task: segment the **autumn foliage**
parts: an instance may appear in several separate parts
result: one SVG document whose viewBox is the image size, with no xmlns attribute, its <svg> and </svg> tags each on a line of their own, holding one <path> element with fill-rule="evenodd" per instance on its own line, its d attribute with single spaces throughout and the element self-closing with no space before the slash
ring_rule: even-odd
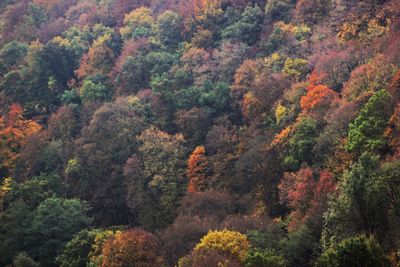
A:
<svg viewBox="0 0 400 267">
<path fill-rule="evenodd" d="M 0 114 L 0 161 L 0 168 L 2 172 L 6 172 L 12 169 L 14 166 L 15 161 L 18 154 L 27 137 L 34 134 L 40 130 L 41 126 L 33 120 L 25 119 L 24 120 L 22 107 L 18 104 L 14 104 L 10 106 L 9 110 L 6 115 L 2 116 Z"/>
<path fill-rule="evenodd" d="M 233 264 L 228 266 L 239 266 L 241 265 L 236 265 L 244 262 L 247 253 L 250 247 L 250 244 L 246 236 L 238 232 L 225 229 L 221 231 L 211 231 L 201 239 L 199 243 L 195 247 L 190 255 L 179 260 L 179 267 L 198 266 L 202 262 L 213 262 L 212 258 L 218 259 L 222 262 L 215 262 L 213 263 L 219 265 L 224 263 Z"/>
<path fill-rule="evenodd" d="M 334 178 L 330 172 L 325 170 L 320 172 L 318 177 L 316 180 L 313 170 L 308 167 L 300 169 L 297 173 L 286 173 L 279 186 L 280 194 L 280 201 L 291 209 L 289 229 L 292 231 L 298 228 L 301 224 L 306 222 L 310 223 L 314 223 L 314 227 L 321 226 L 322 217 L 322 213 L 326 210 L 328 197 L 331 194 L 335 192 L 335 182 Z"/>
<path fill-rule="evenodd" d="M 395 108 L 394 112 L 390 118 L 388 127 L 385 129 L 385 133 L 384 134 L 387 139 L 392 150 L 393 156 L 395 158 L 399 158 L 400 156 L 400 107 L 399 105 Z"/>
<path fill-rule="evenodd" d="M 204 146 L 199 146 L 193 151 L 189 158 L 188 162 L 188 166 L 186 171 L 186 175 L 189 180 L 188 188 L 188 192 L 194 193 L 195 192 L 200 192 L 206 190 L 209 177 L 207 172 L 209 167 L 207 158 L 205 154 L 205 150 Z"/>
<path fill-rule="evenodd" d="M 359 259 L 368 258 L 367 265 L 385 267 L 388 254 L 394 267 L 400 264 L 400 0 L 18 0 L 0 0 L 0 266 L 83 267 L 300 267 L 361 266 Z"/>
<path fill-rule="evenodd" d="M 135 229 L 122 232 L 118 232 L 110 237 L 103 246 L 102 253 L 102 258 L 101 267 L 119 267 L 130 266 L 153 267 L 159 267 L 163 266 L 163 259 L 159 256 L 159 245 L 155 236 L 148 232 L 138 229 Z"/>
<path fill-rule="evenodd" d="M 315 72 L 310 75 L 309 81 L 310 85 L 307 88 L 307 94 L 300 99 L 300 106 L 302 110 L 305 114 L 316 115 L 320 116 L 326 113 L 333 103 L 339 99 L 339 95 L 334 91 L 326 86 L 327 85 L 320 84 L 320 79 L 321 81 L 324 76 Z"/>
</svg>

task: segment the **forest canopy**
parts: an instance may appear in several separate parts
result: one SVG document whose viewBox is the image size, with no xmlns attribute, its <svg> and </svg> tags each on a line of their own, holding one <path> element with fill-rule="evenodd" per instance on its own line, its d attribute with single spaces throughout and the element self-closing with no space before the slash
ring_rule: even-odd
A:
<svg viewBox="0 0 400 267">
<path fill-rule="evenodd" d="M 0 2 L 0 266 L 13 267 L 205 267 L 398 267 L 400 263 L 400 2 L 396 0 L 4 0 Z"/>
</svg>

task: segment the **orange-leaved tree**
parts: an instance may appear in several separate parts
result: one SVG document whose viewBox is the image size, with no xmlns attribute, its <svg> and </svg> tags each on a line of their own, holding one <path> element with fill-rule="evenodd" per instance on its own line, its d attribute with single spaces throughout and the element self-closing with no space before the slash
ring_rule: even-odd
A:
<svg viewBox="0 0 400 267">
<path fill-rule="evenodd" d="M 291 211 L 290 215 L 291 220 L 288 226 L 290 231 L 297 230 L 304 222 L 321 232 L 323 219 L 321 215 L 327 210 L 328 196 L 336 191 L 336 182 L 334 176 L 327 170 L 323 170 L 319 172 L 318 176 L 314 174 L 314 171 L 309 167 L 305 167 L 294 173 L 285 173 L 284 177 L 279 185 L 279 195 L 281 203 L 286 205 Z"/>
<path fill-rule="evenodd" d="M 186 172 L 186 174 L 189 180 L 188 189 L 189 192 L 199 192 L 207 190 L 208 174 L 208 160 L 205 154 L 205 150 L 204 146 L 197 146 L 190 156 L 188 162 L 188 166 Z"/>
<path fill-rule="evenodd" d="M 164 266 L 163 258 L 159 254 L 160 250 L 158 241 L 154 235 L 143 230 L 137 229 L 134 229 L 122 232 L 118 232 L 110 237 L 103 246 L 102 253 L 102 260 L 101 267 L 117 267 L 130 266 L 153 267 L 159 267 Z"/>
<path fill-rule="evenodd" d="M 14 166 L 16 158 L 26 138 L 31 135 L 39 131 L 42 128 L 39 124 L 32 120 L 24 119 L 23 115 L 23 111 L 22 107 L 18 104 L 12 104 L 7 112 L 4 116 L 0 115 L 0 176 L 9 172 Z"/>
<path fill-rule="evenodd" d="M 320 83 L 321 78 L 320 76 L 324 74 L 319 74 L 314 71 L 309 77 L 309 81 L 310 85 L 307 88 L 307 94 L 301 97 L 300 101 L 300 105 L 303 112 L 304 113 L 313 117 L 323 117 L 333 103 L 339 99 L 339 94 L 334 91 L 327 86 Z"/>
</svg>

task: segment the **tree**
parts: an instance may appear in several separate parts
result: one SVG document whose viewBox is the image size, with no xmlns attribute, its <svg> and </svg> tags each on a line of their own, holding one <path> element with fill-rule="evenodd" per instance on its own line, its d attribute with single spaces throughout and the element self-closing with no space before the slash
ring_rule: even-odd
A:
<svg viewBox="0 0 400 267">
<path fill-rule="evenodd" d="M 223 224 L 224 219 L 234 216 L 236 209 L 240 209 L 240 204 L 229 193 L 212 190 L 195 193 L 187 193 L 181 201 L 181 205 L 178 210 L 178 215 L 174 222 L 166 228 L 162 235 L 163 245 L 162 249 L 167 260 L 173 265 L 177 263 L 178 259 L 189 253 L 200 239 L 208 233 L 209 229 L 213 229 Z M 201 261 L 197 263 L 202 264 Z"/>
<path fill-rule="evenodd" d="M 272 250 L 264 250 L 266 251 L 257 250 L 251 249 L 253 250 L 250 250 L 246 257 L 245 262 L 245 267 L 266 267 L 264 266 L 273 267 L 286 267 L 285 259 L 281 256 L 276 255 L 276 253 Z"/>
<path fill-rule="evenodd" d="M 144 49 L 131 54 L 121 61 L 121 66 L 118 72 L 115 80 L 119 88 L 118 89 L 120 94 L 129 94 L 136 93 L 140 90 L 148 88 L 151 75 L 150 71 L 151 66 L 148 65 L 147 59 L 144 53 L 148 51 Z"/>
<path fill-rule="evenodd" d="M 287 58 L 287 59 L 284 64 L 283 73 L 297 80 L 300 80 L 304 78 L 308 71 L 308 64 L 307 60 L 296 58 L 295 59 Z"/>
<path fill-rule="evenodd" d="M 295 231 L 291 232 L 287 237 L 281 239 L 279 243 L 280 247 L 279 251 L 283 256 L 287 262 L 287 266 L 294 266 L 303 267 L 310 266 L 310 262 L 315 251 L 319 245 L 318 240 L 313 236 L 312 231 L 305 224 Z"/>
<path fill-rule="evenodd" d="M 379 176 L 379 157 L 365 152 L 359 157 L 358 161 L 351 166 L 350 170 L 345 172 L 338 185 L 338 194 L 329 201 L 328 209 L 325 215 L 323 240 L 328 245 L 352 235 L 364 233 L 369 234 L 373 234 L 378 238 L 388 238 L 388 211 L 390 206 L 387 194 Z"/>
<path fill-rule="evenodd" d="M 182 63 L 182 70 L 189 74 L 193 77 L 195 85 L 201 86 L 203 84 L 207 81 L 211 80 L 212 74 L 212 63 L 211 65 L 212 60 L 211 53 L 202 48 L 192 47 L 185 52 L 180 59 Z"/>
<path fill-rule="evenodd" d="M 272 32 L 267 40 L 265 40 L 262 44 L 266 54 L 270 55 L 275 52 L 279 52 L 288 55 L 292 54 L 296 50 L 295 55 L 305 53 L 301 50 L 303 50 L 303 45 L 311 35 L 311 28 L 306 25 L 302 24 L 298 26 L 291 24 L 292 23 L 287 24 L 282 21 L 274 23 Z M 305 64 L 301 61 L 295 62 L 289 62 L 290 66 L 294 66 L 293 63 L 299 63 L 301 64 L 296 64 L 303 73 L 307 71 Z"/>
<path fill-rule="evenodd" d="M 228 84 L 219 82 L 215 83 L 206 82 L 203 86 L 198 89 L 200 89 L 200 93 L 198 101 L 199 105 L 213 115 L 218 114 L 225 112 L 229 110 L 230 95 L 229 94 L 229 88 Z"/>
<path fill-rule="evenodd" d="M 99 101 L 105 100 L 109 100 L 111 96 L 111 93 L 109 89 L 104 85 L 100 83 L 96 83 L 89 79 L 85 79 L 82 86 L 80 90 L 80 95 L 81 99 L 85 102 L 98 100 Z"/>
<path fill-rule="evenodd" d="M 293 10 L 293 4 L 291 0 L 268 0 L 266 4 L 265 11 L 265 15 L 266 19 L 269 19 L 273 21 L 285 21 L 285 22 L 290 19 L 291 15 L 290 12 L 292 8 Z"/>
<path fill-rule="evenodd" d="M 88 257 L 90 260 L 87 266 L 101 266 L 103 257 L 102 254 L 103 248 L 106 242 L 116 234 L 122 232 L 119 230 L 114 230 L 116 231 L 110 230 L 105 230 L 103 231 L 99 231 L 96 235 L 90 251 L 88 255 Z"/>
<path fill-rule="evenodd" d="M 11 42 L 3 46 L 0 51 L 0 76 L 2 76 L 8 72 L 11 71 L 11 68 L 18 64 L 26 55 L 28 52 L 28 46 L 25 44 L 14 41 Z"/>
<path fill-rule="evenodd" d="M 64 190 L 61 183 L 59 175 L 54 174 L 43 174 L 21 183 L 13 183 L 4 200 L 5 210 L 0 213 L 0 237 L 2 240 L 0 247 L 1 256 L 0 261 L 2 265 L 8 264 L 19 252 L 24 251 L 28 253 L 33 259 L 38 260 L 41 266 L 54 266 L 54 258 L 60 251 L 68 240 L 70 240 L 75 233 L 83 228 L 87 227 L 91 220 L 86 216 L 87 206 L 78 200 L 71 200 L 58 198 Z"/>
<path fill-rule="evenodd" d="M 183 25 L 183 19 L 178 13 L 168 10 L 158 16 L 154 26 L 154 31 L 157 38 L 160 43 L 165 47 L 170 50 L 174 50 L 174 49 L 178 48 L 178 44 L 182 41 Z"/>
<path fill-rule="evenodd" d="M 384 135 L 387 140 L 394 158 L 399 158 L 400 154 L 400 132 L 399 134 L 400 128 L 400 105 L 397 105 L 391 117 L 390 118 L 388 125 L 385 130 Z"/>
<path fill-rule="evenodd" d="M 330 88 L 336 91 L 343 89 L 344 84 L 349 78 L 351 72 L 354 66 L 354 54 L 353 47 L 347 47 L 347 49 L 339 46 L 327 51 L 322 47 L 315 49 L 317 50 L 314 55 L 309 61 L 314 65 L 314 69 L 324 74 L 323 79 L 319 82 L 322 82 Z M 327 40 L 326 42 L 331 42 L 331 40 Z"/>
<path fill-rule="evenodd" d="M 13 182 L 12 178 L 8 177 L 6 177 L 2 179 L 2 182 L 0 186 L 0 211 L 3 211 L 4 209 L 4 201 L 7 194 L 12 188 L 12 184 Z"/>
<path fill-rule="evenodd" d="M 400 201 L 399 196 L 400 185 L 397 178 L 399 174 L 400 170 L 400 160 L 388 162 L 382 164 L 379 175 L 379 178 L 383 184 L 383 188 L 386 192 L 390 204 L 389 207 L 397 215 L 395 216 L 400 216 L 400 210 L 399 205 Z"/>
<path fill-rule="evenodd" d="M 319 171 L 319 178 L 314 189 L 313 196 L 310 202 L 310 207 L 306 214 L 305 218 L 310 226 L 316 233 L 321 234 L 324 220 L 324 214 L 328 208 L 329 199 L 336 194 L 337 190 L 337 182 L 334 176 L 330 171 L 326 170 Z"/>
<path fill-rule="evenodd" d="M 57 113 L 53 113 L 48 122 L 48 130 L 53 138 L 60 141 L 61 145 L 62 152 L 60 153 L 63 160 L 64 166 L 67 164 L 68 160 L 73 157 L 73 144 L 75 139 L 79 133 L 80 128 L 79 125 L 79 119 L 77 109 L 73 108 L 70 104 L 69 106 L 64 106 L 58 109 Z M 24 154 L 29 154 L 28 152 Z"/>
<path fill-rule="evenodd" d="M 280 194 L 280 201 L 286 205 L 294 211 L 291 214 L 291 223 L 288 228 L 291 230 L 298 228 L 297 224 L 301 223 L 302 219 L 304 218 L 305 214 L 310 207 L 310 202 L 313 197 L 313 191 L 316 185 L 316 182 L 313 175 L 313 171 L 310 167 L 301 169 L 296 173 L 286 173 L 279 186 Z"/>
<path fill-rule="evenodd" d="M 60 97 L 62 93 L 67 87 L 70 80 L 74 75 L 74 70 L 78 67 L 79 59 L 74 50 L 70 47 L 55 40 L 53 40 L 44 45 L 37 41 L 30 44 L 29 51 L 24 59 L 24 64 L 20 65 L 18 69 L 6 75 L 10 80 L 6 78 L 3 83 L 5 91 L 17 102 L 22 103 L 27 110 L 25 113 L 31 116 L 39 114 L 45 114 L 54 111 L 60 103 Z M 14 78 L 16 78 L 20 81 L 16 84 Z"/>
<path fill-rule="evenodd" d="M 317 127 L 315 121 L 308 117 L 303 117 L 296 123 L 295 127 L 295 132 L 291 137 L 289 141 L 289 154 L 284 160 L 286 166 L 290 168 L 297 169 L 302 162 L 311 163 L 313 158 L 312 155 L 312 150 L 316 142 L 317 131 Z"/>
<path fill-rule="evenodd" d="M 172 53 L 165 51 L 150 51 L 146 56 L 146 61 L 150 69 L 151 69 L 150 72 L 152 76 L 157 75 L 162 75 L 163 73 L 167 73 L 170 70 L 174 63 L 177 59 L 179 55 L 174 53 Z"/>
<path fill-rule="evenodd" d="M 323 19 L 324 18 L 324 14 L 328 13 L 329 9 L 329 1 L 325 0 L 301 0 L 296 2 L 296 11 L 295 9 L 296 17 L 298 18 L 303 22 L 307 24 L 314 24 Z"/>
<path fill-rule="evenodd" d="M 326 86 L 324 85 L 312 85 L 307 88 L 307 95 L 301 97 L 300 101 L 300 105 L 304 113 L 311 115 L 314 117 L 319 118 L 322 116 L 324 116 L 334 102 L 338 100 L 339 98 L 338 94 Z"/>
<path fill-rule="evenodd" d="M 238 21 L 224 29 L 222 32 L 222 37 L 225 39 L 230 39 L 236 41 L 241 41 L 250 45 L 254 44 L 258 39 L 260 33 L 262 29 L 262 24 L 264 17 L 264 15 L 261 9 L 258 5 L 252 6 L 249 4 L 241 15 L 241 17 Z"/>
<path fill-rule="evenodd" d="M 273 64 L 268 64 L 266 61 L 258 59 L 259 60 L 245 60 L 236 72 L 234 82 L 230 89 L 234 99 L 238 101 L 242 108 L 242 112 L 246 119 L 245 122 L 250 124 L 257 125 L 262 124 L 266 117 L 270 117 L 270 112 L 275 103 L 282 95 L 285 89 L 289 84 L 289 79 L 280 73 L 275 73 Z"/>
<path fill-rule="evenodd" d="M 159 246 L 158 241 L 154 235 L 143 230 L 138 229 L 126 230 L 128 231 L 119 232 L 109 238 L 103 246 L 102 253 L 102 260 L 101 267 L 119 267 L 130 266 L 153 267 L 159 267 L 164 266 L 163 259 L 159 254 Z"/>
<path fill-rule="evenodd" d="M 242 63 L 248 50 L 248 46 L 243 43 L 239 43 L 223 42 L 218 48 L 214 49 L 213 53 L 213 57 L 215 68 L 214 70 L 217 81 L 224 82 L 230 84 L 232 83 L 234 78 L 235 72 Z"/>
<path fill-rule="evenodd" d="M 186 156 L 186 150 L 184 146 L 184 140 L 182 134 L 171 135 L 152 126 L 145 130 L 137 139 L 141 143 L 139 147 L 139 152 L 128 161 L 124 171 L 125 175 L 127 179 L 128 189 L 127 203 L 133 210 L 139 214 L 139 220 L 144 227 L 149 228 L 166 225 L 172 221 L 175 216 L 177 207 L 180 199 L 187 186 L 186 178 L 184 174 L 186 165 L 184 160 Z"/>
<path fill-rule="evenodd" d="M 29 239 L 29 235 L 30 227 L 32 222 L 33 214 L 33 209 L 26 204 L 23 200 L 18 200 L 9 204 L 8 208 L 0 213 L 0 238 L 3 242 L 0 242 L 0 263 L 5 266 L 11 263 L 12 259 L 17 255 L 18 251 L 27 251 L 33 248 L 25 242 Z"/>
<path fill-rule="evenodd" d="M 382 152 L 387 146 L 387 142 L 384 137 L 384 131 L 388 123 L 390 114 L 388 109 L 390 109 L 390 96 L 386 90 L 380 90 L 372 96 L 361 110 L 360 113 L 353 123 L 350 124 L 350 128 L 348 134 L 346 148 L 348 151 L 359 155 L 365 151 L 376 152 Z"/>
<path fill-rule="evenodd" d="M 201 237 L 203 237 L 214 225 L 212 221 L 203 219 L 195 216 L 182 215 L 178 215 L 174 222 L 170 225 L 163 231 L 161 236 L 162 244 L 162 253 L 169 266 L 175 266 L 181 256 L 182 257 L 188 254 L 193 248 Z"/>
<path fill-rule="evenodd" d="M 86 267 L 90 261 L 89 254 L 92 250 L 96 238 L 101 231 L 97 229 L 89 230 L 85 229 L 76 234 L 73 239 L 68 242 L 65 247 L 60 254 L 56 257 L 56 263 L 61 267 Z"/>
<path fill-rule="evenodd" d="M 240 261 L 225 254 L 219 251 L 213 250 L 206 254 L 199 251 L 193 251 L 187 256 L 179 259 L 178 264 L 179 267 L 201 267 L 205 265 L 208 266 L 220 266 L 237 267 L 241 267 L 242 265 Z"/>
<path fill-rule="evenodd" d="M 90 203 L 95 220 L 104 224 L 123 224 L 128 222 L 129 214 L 129 210 L 125 201 L 126 192 L 125 179 L 123 175 L 123 166 L 131 155 L 137 151 L 139 144 L 136 139 L 147 125 L 143 118 L 138 114 L 135 106 L 130 104 L 128 98 L 119 98 L 115 102 L 104 104 L 89 117 L 88 124 L 82 129 L 80 137 L 75 140 L 76 153 L 74 158 L 70 159 L 66 171 L 68 184 L 70 185 L 69 189 L 71 193 Z"/>
<path fill-rule="evenodd" d="M 16 267 L 39 267 L 39 264 L 34 261 L 27 253 L 19 253 L 13 260 L 13 266 Z"/>
<path fill-rule="evenodd" d="M 192 39 L 191 38 L 191 43 L 196 47 L 205 49 L 209 48 L 213 46 L 213 34 L 210 30 L 204 29 L 199 27 L 196 31 Z"/>
<path fill-rule="evenodd" d="M 397 71 L 393 77 L 392 78 L 390 84 L 388 88 L 388 90 L 392 97 L 395 103 L 399 102 L 400 98 L 400 71 Z"/>
<path fill-rule="evenodd" d="M 33 238 L 36 245 L 32 247 L 32 254 L 36 258 L 38 258 L 41 265 L 50 266 L 54 263 L 55 257 L 59 254 L 66 243 L 69 240 L 78 232 L 90 224 L 91 220 L 86 214 L 88 207 L 83 203 L 76 199 L 64 199 L 55 197 L 51 197 L 42 202 L 34 211 L 31 229 Z"/>
<path fill-rule="evenodd" d="M 112 42 L 112 35 L 109 33 L 104 34 L 106 35 L 101 36 L 96 40 L 93 43 L 88 52 L 82 56 L 80 66 L 75 72 L 78 78 L 82 79 L 88 76 L 93 75 L 100 74 L 106 76 L 111 71 L 114 64 L 115 57 L 115 53 L 110 47 L 110 42 Z"/>
<path fill-rule="evenodd" d="M 177 126 L 179 132 L 181 132 L 187 141 L 191 145 L 188 147 L 193 147 L 199 144 L 203 143 L 206 136 L 211 123 L 210 120 L 210 115 L 206 112 L 205 108 L 194 107 L 189 110 L 180 110 L 175 114 L 175 118 L 174 122 Z"/>
<path fill-rule="evenodd" d="M 329 196 L 335 192 L 336 188 L 336 183 L 332 174 L 326 170 L 320 171 L 318 179 L 316 173 L 309 167 L 305 167 L 294 173 L 286 173 L 278 186 L 279 190 L 280 200 L 282 204 L 286 204 L 291 210 L 288 227 L 289 231 L 297 230 L 303 223 L 307 224 L 316 233 L 322 232 L 323 214 L 326 210 Z"/>
<path fill-rule="evenodd" d="M 183 30 L 189 34 L 193 33 L 196 29 L 202 29 L 207 30 L 212 32 L 212 36 L 217 36 L 220 30 L 218 26 L 222 23 L 223 19 L 223 12 L 220 0 L 191 0 L 191 1 L 180 2 L 180 11 L 184 19 L 185 29 Z M 211 42 L 214 40 L 210 40 Z"/>
<path fill-rule="evenodd" d="M 76 0 L 60 1 L 62 0 L 34 0 L 33 2 L 39 6 L 44 8 L 47 12 L 47 13 L 53 17 L 60 16 L 61 16 L 65 13 L 68 8 L 76 3 Z"/>
<path fill-rule="evenodd" d="M 143 38 L 148 37 L 153 33 L 151 29 L 154 23 L 154 20 L 151 15 L 151 10 L 145 7 L 141 7 L 134 10 L 125 16 L 124 21 L 124 27 L 120 28 L 120 32 L 124 40 L 135 39 Z"/>
<path fill-rule="evenodd" d="M 243 263 L 246 257 L 246 255 L 250 247 L 250 243 L 248 241 L 246 236 L 238 232 L 227 230 L 226 229 L 221 231 L 209 231 L 209 233 L 203 237 L 193 250 L 192 254 L 187 257 L 182 258 L 180 261 L 179 266 L 196 266 L 201 258 L 204 263 L 204 258 L 207 258 L 208 255 L 211 256 L 219 255 L 219 260 L 225 259 L 229 263 L 230 261 L 234 262 Z M 224 261 L 217 263 L 223 265 Z"/>
<path fill-rule="evenodd" d="M 183 160 L 185 154 L 184 141 L 183 136 L 179 134 L 175 135 L 171 135 L 156 128 L 152 127 L 143 132 L 137 139 L 142 143 L 139 149 L 143 156 L 144 172 L 145 177 L 151 178 L 149 186 L 156 188 L 167 194 L 160 197 L 161 205 L 172 206 L 175 201 L 167 202 L 170 197 L 174 198 L 179 196 L 180 188 L 184 183 L 185 180 L 183 167 L 186 165 Z M 171 192 L 168 186 L 171 186 L 176 189 Z"/>
<path fill-rule="evenodd" d="M 238 232 L 226 230 L 219 231 L 211 231 L 205 236 L 201 239 L 194 249 L 198 251 L 203 251 L 206 253 L 213 250 L 222 251 L 233 257 L 239 259 L 242 263 L 244 260 L 247 252 L 250 246 L 246 236 Z"/>
<path fill-rule="evenodd" d="M 363 266 L 373 266 L 386 267 L 391 266 L 389 262 L 380 246 L 373 237 L 367 237 L 362 235 L 343 240 L 335 246 L 332 247 L 323 252 L 323 253 L 317 260 L 315 264 L 316 267 L 340 267 Z"/>
<path fill-rule="evenodd" d="M 205 154 L 205 148 L 202 146 L 198 146 L 192 153 L 189 158 L 188 162 L 188 166 L 186 171 L 186 175 L 189 179 L 188 190 L 190 192 L 198 192 L 207 190 L 208 178 L 208 162 L 207 158 Z"/>
<path fill-rule="evenodd" d="M 343 97 L 348 100 L 355 100 L 370 97 L 371 94 L 383 89 L 390 89 L 391 83 L 391 78 L 394 72 L 396 71 L 391 64 L 387 62 L 387 58 L 382 55 L 377 54 L 370 62 L 359 66 L 354 69 L 351 74 L 342 91 Z"/>
<path fill-rule="evenodd" d="M 22 146 L 26 140 L 26 138 L 38 132 L 42 128 L 39 124 L 32 120 L 24 119 L 23 115 L 23 111 L 22 107 L 18 104 L 14 104 L 10 106 L 8 113 L 4 116 L 0 115 L 0 137 L 1 135 L 0 144 L 0 177 L 3 177 L 8 174 L 11 169 L 15 167 L 16 158 Z"/>
</svg>

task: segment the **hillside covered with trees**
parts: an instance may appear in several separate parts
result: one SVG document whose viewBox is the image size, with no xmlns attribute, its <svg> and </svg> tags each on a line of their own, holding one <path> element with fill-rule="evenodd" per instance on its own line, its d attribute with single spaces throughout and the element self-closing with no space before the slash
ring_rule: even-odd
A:
<svg viewBox="0 0 400 267">
<path fill-rule="evenodd" d="M 400 267 L 400 0 L 0 0 L 0 266 L 17 267 L 385 267 Z"/>
</svg>

